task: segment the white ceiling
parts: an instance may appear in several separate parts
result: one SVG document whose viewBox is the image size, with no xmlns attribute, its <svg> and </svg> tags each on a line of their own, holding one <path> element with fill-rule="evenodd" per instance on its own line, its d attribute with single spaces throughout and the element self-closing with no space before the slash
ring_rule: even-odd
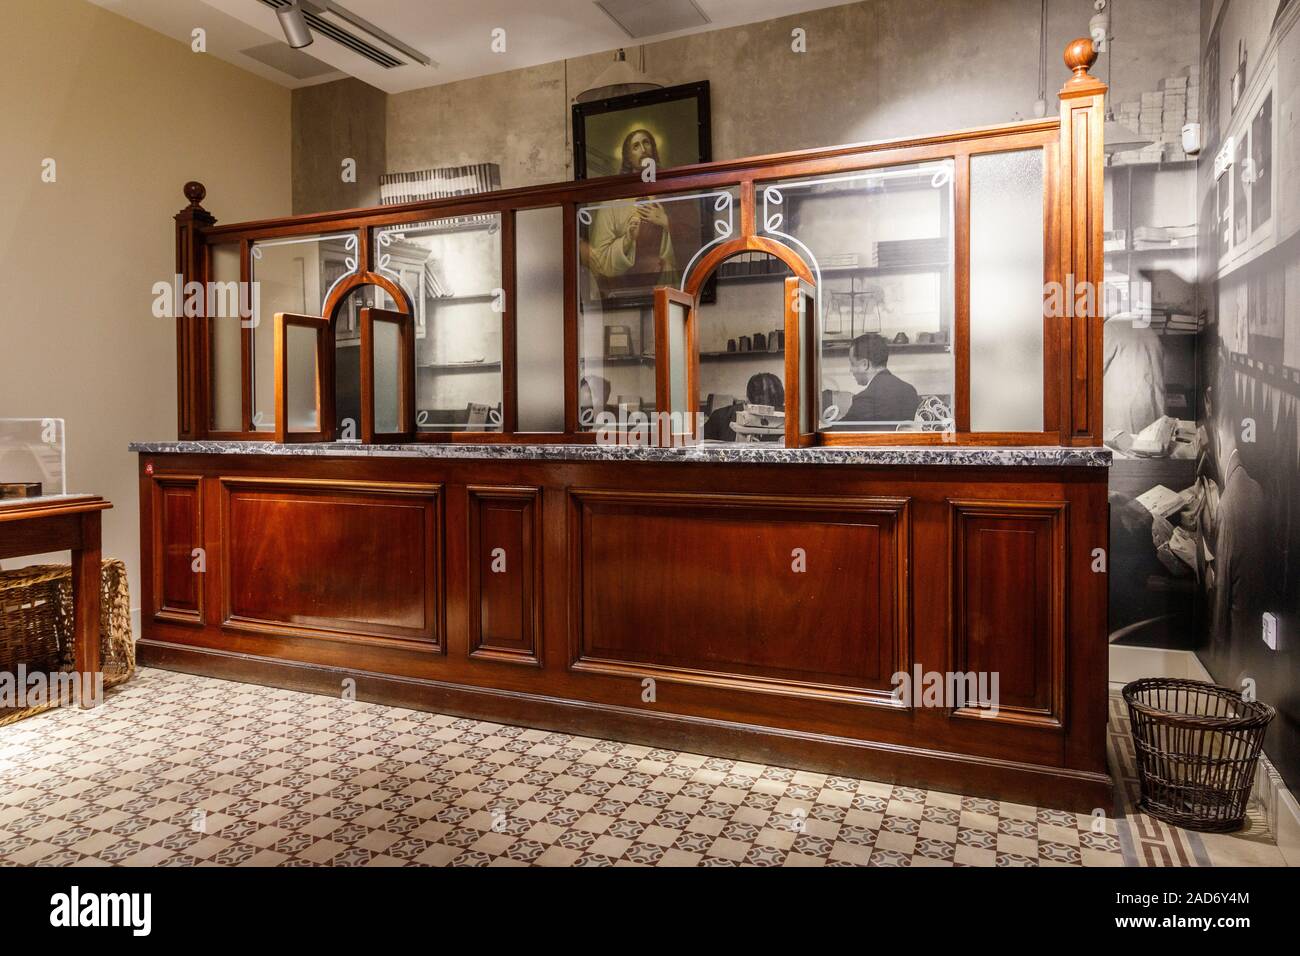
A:
<svg viewBox="0 0 1300 956">
<path fill-rule="evenodd" d="M 332 69 L 307 78 L 296 78 L 245 55 L 242 51 L 284 39 L 273 10 L 257 0 L 90 0 L 96 4 L 189 45 L 194 28 L 204 28 L 208 53 L 290 88 L 353 76 L 389 93 L 393 93 L 636 45 L 646 39 L 632 39 L 591 0 L 336 0 L 345 7 L 434 60 L 434 68 L 411 63 L 385 70 L 324 36 L 302 51 Z M 750 23 L 842 4 L 851 0 L 694 0 L 711 22 L 704 26 L 655 36 L 659 39 Z M 505 29 L 506 52 L 492 52 L 492 30 Z M 659 0 L 641 0 L 647 6 Z"/>
</svg>

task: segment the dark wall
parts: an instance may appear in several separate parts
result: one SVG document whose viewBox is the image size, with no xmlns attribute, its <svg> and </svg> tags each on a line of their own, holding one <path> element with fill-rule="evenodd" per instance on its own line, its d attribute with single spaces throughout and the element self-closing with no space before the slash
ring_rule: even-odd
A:
<svg viewBox="0 0 1300 956">
<path fill-rule="evenodd" d="M 1202 513 L 1202 576 L 1206 611 L 1199 653 L 1216 680 L 1236 688 L 1253 681 L 1257 696 L 1279 710 L 1264 747 L 1292 790 L 1300 786 L 1300 509 L 1300 198 L 1300 131 L 1294 119 L 1300 103 L 1300 3 L 1294 0 L 1205 0 L 1202 19 L 1203 127 L 1206 141 L 1197 172 L 1201 206 L 1200 271 L 1208 322 L 1198 341 L 1202 383 L 1200 414 L 1209 440 L 1197 471 L 1212 492 Z M 1214 176 L 1214 157 L 1231 136 L 1235 163 L 1219 177 Z M 1277 618 L 1277 650 L 1270 649 L 1262 637 L 1265 612 Z"/>
</svg>

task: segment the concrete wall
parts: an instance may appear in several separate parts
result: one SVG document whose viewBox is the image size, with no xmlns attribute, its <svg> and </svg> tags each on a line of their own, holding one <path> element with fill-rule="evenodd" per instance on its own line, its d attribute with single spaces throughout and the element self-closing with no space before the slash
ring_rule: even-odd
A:
<svg viewBox="0 0 1300 956">
<path fill-rule="evenodd" d="M 379 201 L 378 177 L 386 171 L 386 94 L 358 80 L 348 79 L 292 91 L 292 135 L 293 213 L 303 213 L 376 205 Z M 343 162 L 347 159 L 355 160 L 355 181 L 344 180 Z"/>
<path fill-rule="evenodd" d="M 128 561 L 133 606 L 140 599 L 137 458 L 126 450 L 129 440 L 176 438 L 175 323 L 151 315 L 152 285 L 174 273 L 174 215 L 185 203 L 181 188 L 188 179 L 202 180 L 210 190 L 207 205 L 223 220 L 240 220 L 289 212 L 289 91 L 81 0 L 14 0 L 6 4 L 8 49 L 0 83 L 5 120 L 0 164 L 0 282 L 5 306 L 0 315 L 0 417 L 66 418 L 68 441 L 67 464 L 72 490 L 102 494 L 115 504 L 104 516 L 104 554 Z M 56 182 L 42 182 L 42 161 L 56 160 Z"/>
<path fill-rule="evenodd" d="M 1032 116 L 1038 94 L 1040 4 L 1035 0 L 867 0 L 771 21 L 648 44 L 644 49 L 645 69 L 667 86 L 707 79 L 711 85 L 714 159 L 964 128 Z M 367 136 L 385 140 L 389 172 L 489 161 L 501 163 L 504 187 L 568 180 L 572 177 L 570 103 L 612 60 L 608 52 L 389 96 L 385 124 L 372 116 Z M 1186 65 L 1196 56 L 1198 0 L 1115 1 L 1113 85 L 1119 101 L 1156 88 L 1160 78 Z M 326 208 L 337 194 L 338 160 L 358 148 L 318 115 L 294 139 L 320 152 L 318 164 L 295 162 L 295 211 Z M 1092 0 L 1051 0 L 1047 31 L 1046 86 L 1049 112 L 1057 110 L 1055 94 L 1067 75 L 1060 56 L 1067 40 L 1086 34 Z M 791 30 L 806 31 L 807 53 L 791 52 Z M 1096 69 L 1105 78 L 1107 54 Z M 313 95 L 327 98 L 326 86 Z"/>
</svg>

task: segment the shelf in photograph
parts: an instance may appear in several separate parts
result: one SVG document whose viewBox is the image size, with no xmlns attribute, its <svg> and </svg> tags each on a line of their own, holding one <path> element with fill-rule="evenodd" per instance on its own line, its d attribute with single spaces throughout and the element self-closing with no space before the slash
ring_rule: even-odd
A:
<svg viewBox="0 0 1300 956">
<path fill-rule="evenodd" d="M 889 342 L 890 354 L 905 354 L 910 353 L 927 354 L 946 353 L 951 351 L 951 343 L 918 343 L 896 344 Z M 838 340 L 834 342 L 824 342 L 822 348 L 822 354 L 846 354 L 849 350 L 851 344 L 849 340 Z"/>
<path fill-rule="evenodd" d="M 499 360 L 491 362 L 473 362 L 417 364 L 417 369 L 453 372 L 482 371 L 498 370 L 503 366 Z"/>
<path fill-rule="evenodd" d="M 627 356 L 580 356 L 580 363 L 585 364 L 590 362 L 605 365 L 654 365 L 654 355 L 629 355 Z"/>
<path fill-rule="evenodd" d="M 1186 160 L 1177 160 L 1149 162 L 1110 164 L 1104 168 L 1109 172 L 1117 170 L 1158 172 L 1163 171 L 1177 171 L 1191 169 L 1195 169 L 1197 160 L 1191 159 Z"/>
<path fill-rule="evenodd" d="M 869 277 L 889 275 L 900 275 L 943 271 L 951 267 L 951 262 L 923 262 L 882 266 L 834 266 L 821 268 L 820 274 L 823 279 L 840 275 Z M 737 274 L 717 273 L 719 284 L 768 281 L 783 281 L 791 274 L 783 271 L 767 273 Z"/>
</svg>

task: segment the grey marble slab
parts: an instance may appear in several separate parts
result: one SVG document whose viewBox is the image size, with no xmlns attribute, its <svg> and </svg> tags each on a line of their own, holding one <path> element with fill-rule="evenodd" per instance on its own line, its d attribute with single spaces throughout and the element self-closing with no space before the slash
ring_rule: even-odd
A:
<svg viewBox="0 0 1300 956">
<path fill-rule="evenodd" d="M 351 442 L 285 444 L 250 441 L 168 441 L 130 443 L 130 451 L 149 454 L 201 454 L 309 457 L 347 457 L 546 461 L 609 461 L 896 466 L 1077 467 L 1110 467 L 1111 451 L 1104 447 L 1007 447 L 901 446 L 786 448 L 762 444 L 702 444 L 684 448 L 559 444 L 477 444 L 455 443 L 366 444 Z"/>
</svg>

